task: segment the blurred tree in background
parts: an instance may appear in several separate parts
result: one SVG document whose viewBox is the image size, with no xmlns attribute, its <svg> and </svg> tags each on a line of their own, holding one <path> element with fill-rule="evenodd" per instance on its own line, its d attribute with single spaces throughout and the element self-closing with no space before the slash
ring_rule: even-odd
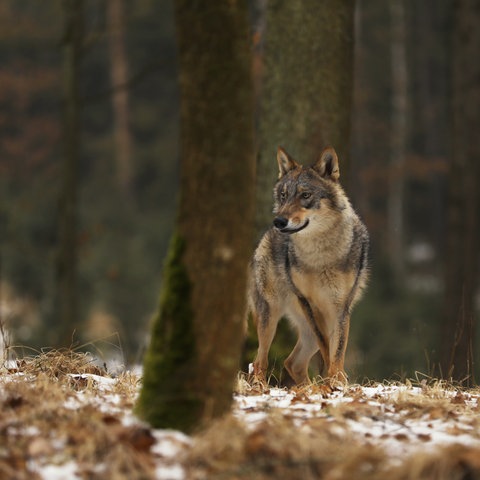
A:
<svg viewBox="0 0 480 480">
<path fill-rule="evenodd" d="M 341 152 L 342 176 L 353 203 L 369 228 L 372 242 L 371 283 L 366 296 L 353 313 L 347 363 L 351 378 L 413 375 L 416 370 L 438 375 L 438 365 L 449 350 L 449 365 L 441 361 L 444 373 L 450 366 L 452 331 L 467 334 L 469 364 L 478 359 L 479 329 L 456 327 L 474 325 L 478 314 L 478 201 L 474 199 L 478 186 L 476 141 L 475 104 L 480 86 L 474 68 L 479 49 L 477 37 L 457 19 L 464 0 L 401 0 L 403 11 L 399 14 L 396 1 L 357 0 L 354 7 L 353 96 L 350 143 L 342 136 L 315 136 L 335 125 L 316 116 L 324 98 L 334 100 L 340 89 L 320 93 L 316 84 L 320 70 L 331 72 L 347 58 L 324 47 L 325 42 L 348 37 L 343 30 L 351 20 L 352 2 L 334 2 L 350 12 L 339 16 L 345 23 L 325 22 L 329 2 L 315 2 L 303 23 L 299 2 L 250 0 L 250 17 L 255 29 L 252 40 L 257 112 L 258 181 L 263 198 L 257 212 L 267 221 L 274 179 L 274 149 L 281 144 L 304 162 L 311 160 L 317 149 L 312 139 L 332 143 Z M 137 362 L 146 337 L 148 318 L 155 312 L 162 265 L 172 227 L 178 180 L 179 111 L 173 7 L 171 1 L 140 0 L 122 3 L 84 0 L 84 42 L 78 89 L 83 109 L 79 134 L 82 140 L 78 171 L 78 327 L 74 339 L 80 343 L 118 333 L 127 359 Z M 61 109 L 63 12 L 61 0 L 3 0 L 0 5 L 0 211 L 0 315 L 8 321 L 16 343 L 40 347 L 54 343 L 55 259 L 60 251 L 58 199 L 61 191 L 62 139 Z M 457 374 L 467 360 L 454 359 Z M 401 221 L 401 234 L 395 237 L 395 222 Z M 348 126 L 334 126 L 334 132 L 348 131 Z M 307 112 L 314 124 L 307 123 L 301 112 Z M 464 352 L 466 343 L 458 343 L 457 352 Z M 477 18 L 473 13 L 464 17 L 471 23 Z M 403 67 L 405 82 L 395 73 Z M 392 174 L 394 157 L 400 167 Z"/>
<path fill-rule="evenodd" d="M 438 374 L 438 347 L 441 325 L 440 307 L 443 295 L 443 263 L 445 243 L 446 173 L 450 144 L 449 107 L 450 45 L 452 2 L 427 0 L 423 2 L 403 1 L 404 34 L 393 28 L 401 19 L 392 8 L 391 2 L 358 0 L 356 4 L 355 35 L 354 101 L 352 122 L 351 163 L 349 190 L 354 205 L 364 218 L 371 235 L 371 280 L 366 296 L 353 312 L 348 357 L 353 377 L 389 378 L 414 374 L 418 370 L 427 374 Z M 394 116 L 393 94 L 400 91 L 401 85 L 394 86 L 393 55 L 403 38 L 406 58 L 406 104 L 403 108 L 407 131 L 398 131 L 399 115 Z M 388 208 L 395 181 L 401 182 L 402 214 L 401 250 L 392 245 L 395 220 L 391 216 L 398 209 Z M 403 159 L 399 158 L 400 168 L 392 175 L 392 146 L 400 144 L 398 135 L 403 137 Z M 404 272 L 401 280 L 393 263 L 393 252 L 400 250 L 396 259 Z"/>
<path fill-rule="evenodd" d="M 79 165 L 81 150 L 80 128 L 81 108 L 79 96 L 80 68 L 84 38 L 84 0 L 66 0 L 64 4 L 64 33 L 62 41 L 63 56 L 62 101 L 62 114 L 63 150 L 61 172 L 61 184 L 59 197 L 58 232 L 58 248 L 56 262 L 56 290 L 54 298 L 54 318 L 56 326 L 54 340 L 55 345 L 68 347 L 72 342 L 73 333 L 78 326 L 78 271 L 78 254 L 77 243 L 78 227 L 77 223 L 78 199 L 78 187 Z"/>
<path fill-rule="evenodd" d="M 475 0 L 457 0 L 454 4 L 453 20 L 452 117 L 452 151 L 448 174 L 448 197 L 447 220 L 448 232 L 446 249 L 445 288 L 442 340 L 442 373 L 448 378 L 452 376 L 458 381 L 467 380 L 469 385 L 475 384 L 475 336 L 477 315 L 475 301 L 477 293 L 480 255 L 480 146 L 478 135 L 480 128 L 480 62 L 471 60 L 477 56 L 480 48 L 480 3 Z"/>
<path fill-rule="evenodd" d="M 388 179 L 387 216 L 388 220 L 387 227 L 388 257 L 397 282 L 401 284 L 405 281 L 404 234 L 404 213 L 405 169 L 408 135 L 407 127 L 408 113 L 408 69 L 406 51 L 406 33 L 405 0 L 389 0 L 391 29 L 390 47 L 391 69 L 391 114 L 390 128 L 393 133 L 391 137 L 389 171 Z"/>
<path fill-rule="evenodd" d="M 128 77 L 129 71 L 127 54 L 125 44 L 125 6 L 123 0 L 107 0 L 107 23 L 109 43 L 111 84 L 113 89 L 112 96 L 115 162 L 117 182 L 119 187 L 127 197 L 131 194 L 133 166 L 132 136 L 129 121 L 130 114 L 129 101 Z"/>
<path fill-rule="evenodd" d="M 148 320 L 155 308 L 160 282 L 161 267 L 172 225 L 178 178 L 178 103 L 173 12 L 171 1 L 138 0 L 134 5 L 123 1 L 123 26 L 118 24 L 108 2 L 84 0 L 84 36 L 78 84 L 82 115 L 78 133 L 82 140 L 78 169 L 78 202 L 76 243 L 78 258 L 78 324 L 72 343 L 78 344 L 106 337 L 124 352 L 127 361 L 138 361 L 146 337 Z M 0 55 L 2 59 L 0 98 L 0 191 L 1 241 L 3 300 L 13 332 L 14 343 L 37 347 L 56 344 L 58 325 L 55 313 L 55 266 L 60 244 L 58 234 L 58 200 L 62 187 L 62 116 L 61 109 L 63 14 L 63 2 L 56 0 L 39 3 L 33 0 L 20 3 L 7 0 L 1 4 Z M 124 121 L 118 118 L 120 108 L 127 109 L 131 148 L 129 170 L 118 167 L 125 152 L 118 144 L 118 129 L 125 129 Z M 118 35 L 122 36 L 127 71 L 119 73 L 111 42 L 119 42 Z M 121 107 L 117 106 L 118 97 L 126 94 Z M 125 182 L 130 192 L 125 194 Z"/>
<path fill-rule="evenodd" d="M 260 14 L 265 17 L 261 24 L 263 37 L 261 41 L 264 64 L 259 95 L 257 185 L 257 228 L 261 233 L 272 221 L 272 192 L 278 173 L 275 157 L 278 146 L 282 146 L 301 163 L 313 163 L 325 146 L 333 145 L 337 150 L 342 166 L 342 172 L 348 172 L 349 142 L 353 77 L 353 34 L 354 0 L 339 2 L 333 0 L 319 1 L 288 2 L 280 0 L 268 0 Z"/>
</svg>

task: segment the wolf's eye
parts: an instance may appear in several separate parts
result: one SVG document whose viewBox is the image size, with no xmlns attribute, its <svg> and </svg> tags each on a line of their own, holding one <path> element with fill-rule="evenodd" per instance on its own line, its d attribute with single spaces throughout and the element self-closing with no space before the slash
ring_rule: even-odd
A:
<svg viewBox="0 0 480 480">
<path fill-rule="evenodd" d="M 303 192 L 301 195 L 302 198 L 305 199 L 310 199 L 311 197 L 311 193 L 307 192 Z"/>
<path fill-rule="evenodd" d="M 280 199 L 282 202 L 286 200 L 287 195 L 286 192 L 282 191 L 280 194 Z"/>
</svg>

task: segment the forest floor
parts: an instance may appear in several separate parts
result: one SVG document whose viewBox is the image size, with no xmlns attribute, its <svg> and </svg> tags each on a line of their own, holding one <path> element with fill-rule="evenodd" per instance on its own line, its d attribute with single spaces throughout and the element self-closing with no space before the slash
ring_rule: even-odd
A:
<svg viewBox="0 0 480 480">
<path fill-rule="evenodd" d="M 132 410 L 140 384 L 140 376 L 129 371 L 113 377 L 94 365 L 88 355 L 55 351 L 10 363 L 0 369 L 0 479 L 22 480 L 27 479 L 150 479 L 173 480 L 206 479 L 467 479 L 480 478 L 480 389 L 465 390 L 431 379 L 411 383 L 355 385 L 332 389 L 320 384 L 297 390 L 267 389 L 250 385 L 240 376 L 232 412 L 196 435 L 188 436 L 176 431 L 151 429 L 134 417 Z"/>
</svg>

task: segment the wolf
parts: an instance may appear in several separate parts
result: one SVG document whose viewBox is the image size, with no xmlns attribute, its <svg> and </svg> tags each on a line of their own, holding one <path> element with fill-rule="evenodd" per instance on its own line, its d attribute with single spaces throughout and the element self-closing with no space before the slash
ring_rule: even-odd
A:
<svg viewBox="0 0 480 480">
<path fill-rule="evenodd" d="M 369 238 L 367 229 L 355 212 L 339 182 L 340 174 L 338 156 L 332 147 L 325 148 L 313 165 L 306 167 L 299 164 L 280 146 L 277 153 L 279 176 L 274 189 L 274 215 L 273 226 L 264 234 L 253 256 L 250 272 L 248 309 L 256 325 L 258 336 L 258 351 L 253 364 L 253 374 L 264 382 L 268 365 L 268 353 L 280 319 L 286 316 L 299 333 L 295 347 L 284 363 L 285 369 L 296 384 L 309 383 L 308 369 L 311 358 L 319 350 L 327 377 L 343 382 L 347 381 L 344 364 L 352 308 L 361 297 L 367 283 Z"/>
</svg>

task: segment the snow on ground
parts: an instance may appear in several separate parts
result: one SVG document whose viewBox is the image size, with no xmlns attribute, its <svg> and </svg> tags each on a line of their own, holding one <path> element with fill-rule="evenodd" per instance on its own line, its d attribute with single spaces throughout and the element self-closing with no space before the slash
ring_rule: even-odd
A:
<svg viewBox="0 0 480 480">
<path fill-rule="evenodd" d="M 337 390 L 326 395 L 319 394 L 305 395 L 278 389 L 271 389 L 269 393 L 257 396 L 235 396 L 235 415 L 247 423 L 255 424 L 275 412 L 294 417 L 299 426 L 313 418 L 326 418 L 336 434 L 347 437 L 352 434 L 372 445 L 376 444 L 388 450 L 392 455 L 403 456 L 421 449 L 430 450 L 439 445 L 452 444 L 461 444 L 480 447 L 480 432 L 477 427 L 477 419 L 471 415 L 479 410 L 479 396 L 440 389 L 434 391 L 437 398 L 424 399 L 425 389 L 402 385 L 380 385 L 374 387 L 354 386 Z M 462 413 L 463 408 L 454 408 L 455 405 L 467 408 L 467 412 Z"/>
<path fill-rule="evenodd" d="M 348 437 L 353 434 L 369 444 L 379 445 L 390 453 L 392 459 L 402 457 L 420 449 L 431 450 L 439 445 L 456 444 L 480 447 L 480 431 L 474 427 L 471 414 L 456 413 L 455 409 L 445 409 L 445 404 L 462 405 L 478 411 L 480 396 L 449 391 L 436 390 L 439 398 L 429 399 L 427 409 L 423 397 L 424 389 L 405 385 L 378 385 L 374 387 L 355 386 L 337 390 L 327 394 L 306 394 L 274 388 L 261 395 L 234 395 L 234 416 L 252 428 L 270 415 L 292 416 L 299 427 L 313 418 L 327 418 L 335 435 Z M 188 449 L 192 441 L 189 437 L 177 431 L 154 430 L 156 442 L 151 451 L 157 457 L 156 476 L 159 480 L 183 480 L 185 476 L 184 468 L 176 460 L 184 449 Z M 105 393 L 99 407 L 106 412 L 118 413 L 118 394 L 108 394 L 109 387 L 114 383 L 113 379 L 95 376 L 83 376 L 93 379 Z M 49 466 L 39 472 L 45 480 L 54 478 L 55 469 Z M 60 469 L 58 478 L 68 478 L 74 471 L 71 463 L 67 463 L 62 474 Z M 134 419 L 130 412 L 124 412 L 124 422 L 131 423 Z M 86 401 L 79 392 L 78 402 Z"/>
<path fill-rule="evenodd" d="M 465 391 L 438 384 L 432 386 L 386 385 L 340 387 L 333 390 L 319 386 L 297 390 L 270 389 L 262 393 L 252 391 L 234 395 L 233 416 L 251 432 L 264 422 L 276 417 L 289 418 L 298 429 L 318 429 L 318 421 L 331 438 L 349 441 L 353 438 L 362 444 L 384 449 L 394 463 L 420 451 L 432 452 L 444 445 L 462 445 L 480 449 L 480 390 Z M 132 409 L 139 383 L 129 393 L 119 388 L 119 379 L 93 374 L 69 374 L 75 388 L 68 395 L 62 407 L 73 412 L 85 407 L 92 407 L 103 414 L 105 423 L 114 422 L 109 416 L 117 418 L 124 428 L 145 429 L 146 442 L 138 449 L 148 451 L 148 458 L 154 460 L 153 478 L 160 480 L 183 480 L 188 478 L 183 460 L 197 439 L 172 430 L 151 430 L 132 415 Z M 67 441 L 63 438 L 45 439 L 39 436 L 38 427 L 25 425 L 4 427 L 9 435 L 38 436 L 28 444 L 30 459 L 26 468 L 40 479 L 84 479 L 76 460 L 60 454 Z M 102 463 L 91 467 L 95 478 L 109 478 Z M 0 375 L 0 381 L 3 386 L 22 373 Z M 16 401 L 2 399 L 0 394 L 2 403 Z M 4 453 L 0 445 L 0 461 Z"/>
</svg>

